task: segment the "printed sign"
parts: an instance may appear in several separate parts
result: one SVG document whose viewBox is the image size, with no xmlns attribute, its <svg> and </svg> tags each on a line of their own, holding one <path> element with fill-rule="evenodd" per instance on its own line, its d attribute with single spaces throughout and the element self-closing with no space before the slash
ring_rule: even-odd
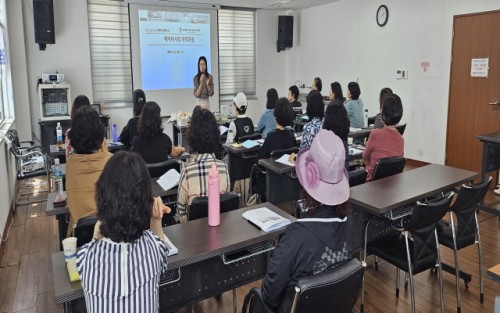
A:
<svg viewBox="0 0 500 313">
<path fill-rule="evenodd" d="M 489 58 L 480 58 L 476 59 L 472 59 L 471 64 L 471 77 L 488 77 L 488 72 L 489 68 L 488 64 L 489 62 Z"/>
</svg>

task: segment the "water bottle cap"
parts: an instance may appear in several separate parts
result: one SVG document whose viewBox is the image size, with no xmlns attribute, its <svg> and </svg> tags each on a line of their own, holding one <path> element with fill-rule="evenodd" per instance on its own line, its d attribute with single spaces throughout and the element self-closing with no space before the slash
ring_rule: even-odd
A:
<svg viewBox="0 0 500 313">
<path fill-rule="evenodd" d="M 54 163 L 56 164 L 54 165 L 59 165 L 60 163 L 60 162 L 59 158 L 55 158 Z"/>
</svg>

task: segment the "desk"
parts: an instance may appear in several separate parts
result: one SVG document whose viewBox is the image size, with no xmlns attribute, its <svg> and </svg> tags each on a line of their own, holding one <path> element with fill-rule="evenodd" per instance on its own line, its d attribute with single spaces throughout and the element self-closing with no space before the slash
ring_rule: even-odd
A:
<svg viewBox="0 0 500 313">
<path fill-rule="evenodd" d="M 170 312 L 182 307 L 249 283 L 263 277 L 267 270 L 270 249 L 274 248 L 274 242 L 285 229 L 266 233 L 259 230 L 241 217 L 242 213 L 248 210 L 264 206 L 293 221 L 293 217 L 269 203 L 245 208 L 221 214 L 221 224 L 217 227 L 208 227 L 207 218 L 192 221 L 163 228 L 164 232 L 179 250 L 179 254 L 168 257 L 168 271 L 162 274 L 160 281 L 160 312 Z M 70 283 L 66 269 L 63 252 L 52 253 L 52 262 L 56 303 L 63 303 L 84 297 L 80 282 Z M 234 259 L 235 253 L 243 251 L 247 253 L 245 257 Z M 259 252 L 251 253 L 256 245 L 265 248 Z"/>
<path fill-rule="evenodd" d="M 475 136 L 483 143 L 482 163 L 481 172 L 481 181 L 485 181 L 487 172 L 495 171 L 500 169 L 500 132 L 491 133 L 482 135 Z M 499 201 L 496 201 L 485 206 L 484 204 L 479 206 L 480 209 L 496 215 L 500 217 L 500 211 L 492 207 L 499 203 Z"/>
<path fill-rule="evenodd" d="M 257 162 L 266 169 L 266 200 L 276 205 L 288 201 L 298 200 L 300 189 L 301 187 L 296 175 L 294 166 L 291 166 L 277 162 L 272 158 L 265 159 L 262 159 Z"/>
<path fill-rule="evenodd" d="M 61 150 L 57 144 L 51 144 L 50 147 L 50 154 L 53 158 L 65 156 L 66 155 L 66 151 L 63 147 Z M 109 142 L 108 145 L 108 151 L 112 153 L 114 153 L 121 150 L 128 150 L 129 147 L 124 145 L 120 142 L 115 143 L 113 142 Z"/>
<path fill-rule="evenodd" d="M 261 148 L 261 144 L 251 148 L 239 147 L 235 147 L 231 144 L 222 144 L 223 148 L 228 152 L 228 167 L 230 179 L 231 184 L 239 180 L 245 179 L 250 177 L 251 169 L 255 162 L 255 158 Z"/>
<path fill-rule="evenodd" d="M 353 230 L 352 238 L 354 251 L 363 247 L 365 233 L 368 242 L 375 239 L 387 232 L 388 227 L 383 220 L 372 220 L 369 229 L 366 229 L 369 221 L 375 216 L 383 218 L 383 214 L 387 212 L 413 203 L 438 194 L 448 190 L 458 185 L 471 181 L 478 177 L 478 173 L 442 165 L 434 164 L 425 166 L 381 179 L 356 186 L 352 188 L 349 201 L 353 207 L 352 219 L 353 223 Z M 462 273 L 461 276 L 467 283 L 471 280 L 470 274 Z M 455 270 L 449 266 L 443 265 L 443 269 L 455 275 Z M 361 229 L 365 231 L 358 231 Z"/>
</svg>

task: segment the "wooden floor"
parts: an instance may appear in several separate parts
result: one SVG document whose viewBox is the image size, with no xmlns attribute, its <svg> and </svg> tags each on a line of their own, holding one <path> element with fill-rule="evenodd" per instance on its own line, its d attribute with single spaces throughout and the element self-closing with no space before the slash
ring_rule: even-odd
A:
<svg viewBox="0 0 500 313">
<path fill-rule="evenodd" d="M 6 247 L 0 263 L 0 312 L 62 312 L 62 306 L 55 304 L 55 300 L 50 255 L 59 250 L 57 223 L 54 217 L 46 217 L 45 212 L 46 201 L 28 205 L 18 205 L 6 242 L 1 243 Z M 500 284 L 486 278 L 486 269 L 500 262 L 500 226 L 499 219 L 482 212 L 479 218 L 483 244 L 484 264 L 485 300 L 483 305 L 479 301 L 479 286 L 476 247 L 468 247 L 461 251 L 459 255 L 461 270 L 472 273 L 473 277 L 467 290 L 461 281 L 462 312 L 493 312 L 494 297 L 500 294 Z M 370 267 L 366 273 L 366 293 L 365 312 L 410 312 L 410 294 L 404 290 L 402 277 L 400 298 L 395 298 L 395 283 L 396 269 L 389 264 L 383 262 L 379 267 L 379 272 Z M 415 276 L 416 304 L 417 312 L 439 312 L 439 290 L 438 277 L 428 271 Z M 212 297 L 193 306 L 194 312 L 232 312 L 232 292 L 225 292 L 219 301 Z M 445 312 L 456 312 L 455 286 L 454 276 L 445 272 L 444 277 L 445 301 Z M 240 311 L 244 296 L 251 287 L 261 285 L 259 281 L 237 289 L 238 312 Z M 453 253 L 443 246 L 441 250 L 444 260 L 452 265 Z M 489 191 L 486 202 L 500 201 L 500 197 Z M 44 199 L 44 193 L 32 197 L 36 199 Z M 178 312 L 191 312 L 190 307 Z M 370 258 L 369 265 L 374 262 Z M 356 306 L 359 309 L 359 300 Z"/>
</svg>

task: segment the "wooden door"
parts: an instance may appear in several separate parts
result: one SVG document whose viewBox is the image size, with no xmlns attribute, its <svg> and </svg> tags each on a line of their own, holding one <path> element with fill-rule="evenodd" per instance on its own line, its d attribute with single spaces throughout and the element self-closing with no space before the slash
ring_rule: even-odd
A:
<svg viewBox="0 0 500 313">
<path fill-rule="evenodd" d="M 494 11 L 454 17 L 454 32 L 452 50 L 449 105 L 447 131 L 446 154 L 445 164 L 464 169 L 479 172 L 481 168 L 482 146 L 481 142 L 476 139 L 476 135 L 500 131 L 500 105 L 490 105 L 500 99 L 500 11 Z M 471 60 L 477 58 L 489 58 L 489 68 L 488 77 L 471 77 Z"/>
</svg>

